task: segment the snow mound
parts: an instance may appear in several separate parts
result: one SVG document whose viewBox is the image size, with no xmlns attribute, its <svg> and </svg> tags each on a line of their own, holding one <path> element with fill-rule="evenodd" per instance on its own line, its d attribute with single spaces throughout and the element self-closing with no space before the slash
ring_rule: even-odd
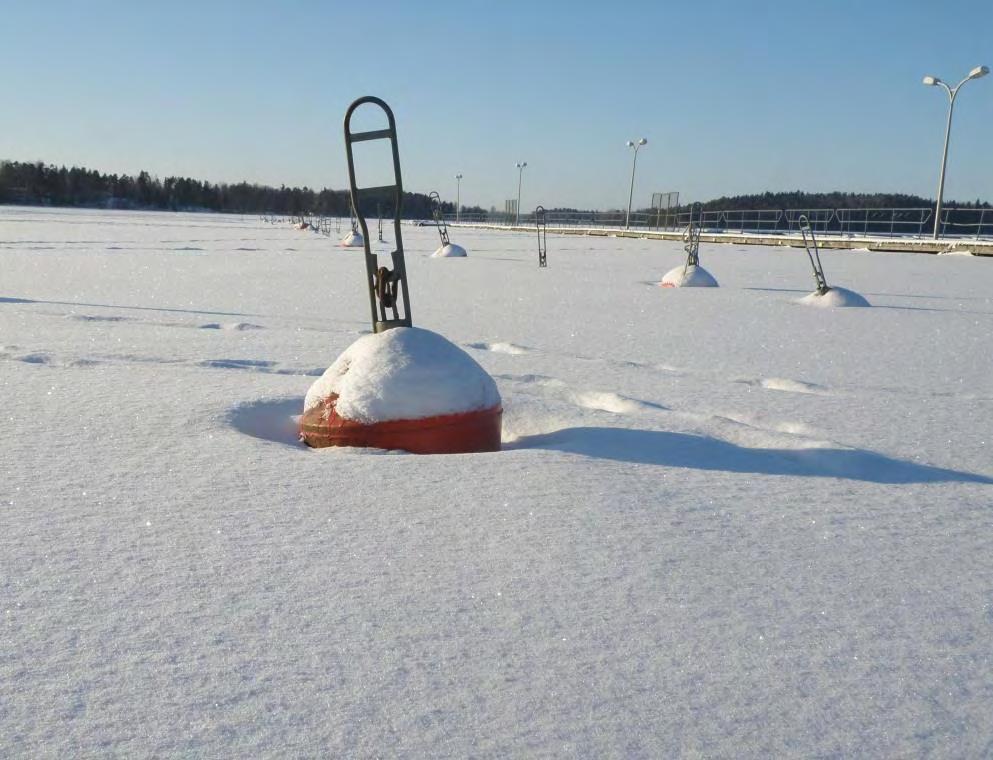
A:
<svg viewBox="0 0 993 760">
<path fill-rule="evenodd" d="M 393 420 L 418 419 L 447 414 L 455 414 L 491 408 L 502 402 L 495 383 L 482 367 L 463 350 L 443 337 L 431 331 L 414 327 L 390 329 L 382 333 L 363 336 L 346 349 L 309 390 L 305 398 L 304 413 L 328 398 L 337 394 L 336 409 L 340 417 L 367 424 Z"/>
<path fill-rule="evenodd" d="M 716 279 L 706 270 L 701 266 L 678 266 L 666 273 L 659 284 L 663 287 L 719 287 Z"/>
<path fill-rule="evenodd" d="M 823 386 L 803 381 L 786 378 L 771 377 L 759 379 L 758 384 L 763 388 L 773 390 L 796 393 L 813 394 L 823 394 L 825 390 Z"/>
<path fill-rule="evenodd" d="M 432 254 L 432 258 L 466 257 L 467 253 L 464 248 L 456 244 L 448 244 L 439 248 Z"/>
<path fill-rule="evenodd" d="M 364 247 L 364 239 L 361 233 L 354 231 L 350 231 L 340 242 L 340 246 L 345 247 Z"/>
<path fill-rule="evenodd" d="M 853 291 L 844 288 L 832 286 L 824 295 L 819 295 L 816 291 L 802 298 L 798 299 L 797 303 L 823 308 L 840 307 L 867 307 L 871 305 L 863 296 Z"/>
<path fill-rule="evenodd" d="M 939 256 L 972 256 L 974 255 L 972 251 L 963 249 L 950 249 L 938 253 Z"/>
<path fill-rule="evenodd" d="M 264 329 L 260 325 L 244 322 L 221 323 L 217 322 L 212 322 L 199 325 L 199 329 L 222 330 L 243 331 Z"/>
<path fill-rule="evenodd" d="M 492 352 L 513 355 L 523 355 L 530 352 L 531 349 L 508 342 L 497 342 L 486 344 L 472 344 L 471 347 L 484 349 Z"/>
</svg>

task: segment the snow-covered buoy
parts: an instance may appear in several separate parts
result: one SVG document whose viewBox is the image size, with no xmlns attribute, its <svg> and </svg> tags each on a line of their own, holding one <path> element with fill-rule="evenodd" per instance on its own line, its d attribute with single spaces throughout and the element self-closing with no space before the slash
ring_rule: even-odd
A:
<svg viewBox="0 0 993 760">
<path fill-rule="evenodd" d="M 476 361 L 459 347 L 432 331 L 414 327 L 401 327 L 362 337 L 345 350 L 308 391 L 300 424 L 301 439 L 312 447 L 361 446 L 403 450 L 420 454 L 495 451 L 500 449 L 502 413 L 501 399 L 494 381 Z"/>
<path fill-rule="evenodd" d="M 664 275 L 660 283 L 661 287 L 671 288 L 690 287 L 719 287 L 716 279 L 705 269 L 699 265 L 682 265 L 672 269 Z"/>
<path fill-rule="evenodd" d="M 340 241 L 339 245 L 342 247 L 364 247 L 364 237 L 359 231 L 352 230 Z"/>
<path fill-rule="evenodd" d="M 690 211 L 690 220 L 683 234 L 684 250 L 687 255 L 685 263 L 670 270 L 664 275 L 659 285 L 666 288 L 699 287 L 718 287 L 718 282 L 709 272 L 700 265 L 699 257 L 700 225 L 694 221 L 694 212 L 698 210 L 701 220 L 703 214 L 699 203 L 695 203 Z"/>
<path fill-rule="evenodd" d="M 441 245 L 431 256 L 433 258 L 460 258 L 467 257 L 467 253 L 465 248 L 459 245 L 451 243 L 449 239 L 447 224 L 443 216 L 440 196 L 437 191 L 432 191 L 429 196 L 431 201 L 432 209 L 432 216 L 439 233 Z"/>
<path fill-rule="evenodd" d="M 308 390 L 299 427 L 301 439 L 311 447 L 349 446 L 397 449 L 419 454 L 499 451 L 501 443 L 502 403 L 495 382 L 470 355 L 440 335 L 412 325 L 400 219 L 403 194 L 394 115 L 383 100 L 369 96 L 354 101 L 345 114 L 344 130 L 352 205 L 361 228 L 366 268 L 365 286 L 370 300 L 373 332 L 360 338 L 347 348 Z M 392 186 L 372 188 L 378 192 L 388 189 L 393 191 L 395 249 L 389 254 L 393 269 L 383 265 L 370 247 L 367 224 L 359 201 L 362 188 L 357 188 L 352 143 L 389 138 L 392 147 L 395 181 Z M 367 103 L 378 105 L 386 114 L 390 128 L 358 133 L 351 132 L 351 117 L 357 107 Z"/>
<path fill-rule="evenodd" d="M 867 307 L 871 305 L 862 295 L 842 287 L 832 286 L 825 292 L 815 291 L 797 300 L 797 302 L 806 305 L 829 308 L 834 307 Z"/>
<path fill-rule="evenodd" d="M 796 301 L 801 304 L 827 308 L 836 307 L 868 307 L 872 305 L 861 295 L 845 288 L 828 286 L 819 255 L 819 250 L 815 234 L 806 215 L 801 215 L 797 222 L 802 234 L 804 246 L 810 262 L 812 266 L 815 279 L 815 291 Z"/>
<path fill-rule="evenodd" d="M 432 258 L 464 257 L 468 256 L 466 250 L 462 247 L 456 244 L 449 243 L 440 247 L 432 254 Z"/>
</svg>

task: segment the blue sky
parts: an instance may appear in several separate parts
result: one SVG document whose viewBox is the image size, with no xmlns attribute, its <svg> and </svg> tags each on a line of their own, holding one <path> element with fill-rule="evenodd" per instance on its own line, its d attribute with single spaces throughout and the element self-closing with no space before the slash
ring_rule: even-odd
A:
<svg viewBox="0 0 993 760">
<path fill-rule="evenodd" d="M 351 99 L 373 93 L 389 101 L 397 115 L 405 188 L 454 197 L 456 172 L 464 174 L 462 201 L 489 207 L 516 195 L 517 160 L 527 160 L 522 206 L 620 207 L 626 204 L 631 158 L 624 141 L 644 136 L 650 141 L 639 155 L 634 205 L 646 205 L 652 191 L 679 190 L 685 200 L 784 189 L 910 192 L 933 196 L 948 105 L 943 92 L 920 84 L 924 73 L 955 83 L 977 64 L 993 65 L 993 2 L 664 2 L 594 3 L 573 2 L 345 3 L 333 2 L 3 2 L 4 41 L 0 48 L 0 157 L 90 166 L 107 171 L 189 175 L 214 181 L 252 181 L 343 188 L 347 184 L 340 120 Z M 993 200 L 993 76 L 966 84 L 957 103 L 945 198 Z"/>
</svg>

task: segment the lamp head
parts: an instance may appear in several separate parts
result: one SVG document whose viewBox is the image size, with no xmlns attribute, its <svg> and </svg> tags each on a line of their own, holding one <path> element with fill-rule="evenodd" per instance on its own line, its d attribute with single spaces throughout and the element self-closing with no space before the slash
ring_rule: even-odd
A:
<svg viewBox="0 0 993 760">
<path fill-rule="evenodd" d="M 647 144 L 647 139 L 643 137 L 639 139 L 638 144 L 642 146 L 646 144 Z"/>
<path fill-rule="evenodd" d="M 931 86 L 935 86 L 939 84 L 941 80 L 933 76 L 928 75 L 924 77 L 922 81 L 924 85 Z"/>
<path fill-rule="evenodd" d="M 976 67 L 969 72 L 968 79 L 977 79 L 989 74 L 990 70 L 988 66 L 982 65 Z"/>
<path fill-rule="evenodd" d="M 629 147 L 634 147 L 634 142 L 630 140 L 629 139 L 626 143 L 626 146 Z"/>
</svg>

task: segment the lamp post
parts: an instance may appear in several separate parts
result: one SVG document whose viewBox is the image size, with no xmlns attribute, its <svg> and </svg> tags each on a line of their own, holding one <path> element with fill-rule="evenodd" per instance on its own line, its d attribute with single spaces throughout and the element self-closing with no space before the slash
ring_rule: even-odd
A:
<svg viewBox="0 0 993 760">
<path fill-rule="evenodd" d="M 637 156 L 639 148 L 647 143 L 647 139 L 643 137 L 636 142 L 628 140 L 626 145 L 634 150 L 629 197 L 625 226 L 625 229 L 629 229 L 631 211 L 633 196 L 633 191 Z"/>
<path fill-rule="evenodd" d="M 923 84 L 930 86 L 940 86 L 944 88 L 949 97 L 949 108 L 939 180 L 933 238 L 937 240 L 940 236 L 941 215 L 943 199 L 943 193 L 950 135 L 955 99 L 961 86 L 967 81 L 980 78 L 989 73 L 990 69 L 986 66 L 977 66 L 969 72 L 967 76 L 955 86 L 951 87 L 940 79 L 931 75 L 923 77 Z"/>
<path fill-rule="evenodd" d="M 460 173 L 454 176 L 457 181 L 457 192 L 456 215 L 456 223 L 459 223 L 460 219 L 460 184 L 462 177 L 464 176 Z"/>
<path fill-rule="evenodd" d="M 516 221 L 515 223 L 519 225 L 520 221 L 520 213 L 521 191 L 523 170 L 527 167 L 527 161 L 523 162 L 517 162 L 516 166 L 519 170 L 519 182 L 517 203 L 516 216 Z"/>
</svg>

